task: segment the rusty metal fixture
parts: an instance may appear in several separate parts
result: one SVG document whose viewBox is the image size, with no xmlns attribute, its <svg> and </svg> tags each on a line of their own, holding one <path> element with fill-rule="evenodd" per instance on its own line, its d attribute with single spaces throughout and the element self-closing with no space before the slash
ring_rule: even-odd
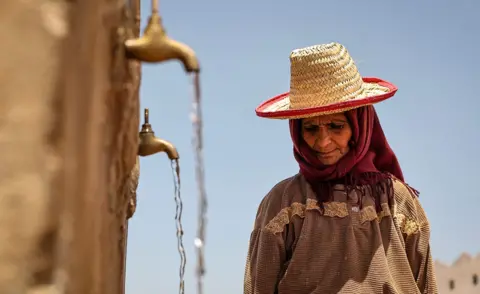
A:
<svg viewBox="0 0 480 294">
<path fill-rule="evenodd" d="M 198 60 L 195 53 L 191 48 L 184 44 L 174 40 L 168 37 L 162 23 L 161 17 L 158 12 L 158 0 L 152 0 L 152 11 L 143 35 L 139 38 L 131 39 L 125 41 L 126 50 L 135 58 L 141 61 L 155 63 L 163 62 L 176 59 L 182 62 L 186 71 L 189 72 L 199 72 L 200 68 Z"/>
<path fill-rule="evenodd" d="M 161 152 L 165 152 L 168 156 L 170 160 L 174 160 L 179 159 L 179 155 L 177 150 L 175 146 L 171 143 L 165 140 L 159 138 L 155 136 L 154 132 L 149 122 L 149 110 L 147 107 L 144 111 L 144 123 L 141 130 L 139 134 L 140 140 L 139 146 L 138 155 L 143 156 L 147 156 Z"/>
</svg>

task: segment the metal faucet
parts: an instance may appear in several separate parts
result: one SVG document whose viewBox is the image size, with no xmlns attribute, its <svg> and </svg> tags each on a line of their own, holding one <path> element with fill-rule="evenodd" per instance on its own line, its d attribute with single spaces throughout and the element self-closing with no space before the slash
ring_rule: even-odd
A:
<svg viewBox="0 0 480 294">
<path fill-rule="evenodd" d="M 152 12 L 147 25 L 142 36 L 140 38 L 130 39 L 125 41 L 126 50 L 135 58 L 141 61 L 155 63 L 163 62 L 173 59 L 177 59 L 183 63 L 185 71 L 189 72 L 199 72 L 200 68 L 198 60 L 195 53 L 191 48 L 184 44 L 174 40 L 168 37 L 162 24 L 161 18 L 158 12 L 158 0 L 152 0 Z"/>
<path fill-rule="evenodd" d="M 149 109 L 145 107 L 144 114 L 144 123 L 141 130 L 139 134 L 140 142 L 139 144 L 138 155 L 143 156 L 147 156 L 161 152 L 165 152 L 170 160 L 179 159 L 179 155 L 177 150 L 175 146 L 171 143 L 166 140 L 161 139 L 155 136 L 154 132 L 149 122 Z"/>
</svg>

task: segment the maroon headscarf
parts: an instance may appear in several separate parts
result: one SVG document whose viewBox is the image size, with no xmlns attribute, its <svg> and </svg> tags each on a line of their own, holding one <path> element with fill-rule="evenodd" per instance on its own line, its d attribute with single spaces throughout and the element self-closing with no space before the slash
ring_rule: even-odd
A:
<svg viewBox="0 0 480 294">
<path fill-rule="evenodd" d="M 334 165 L 324 166 L 317 158 L 313 151 L 302 138 L 301 120 L 297 119 L 289 121 L 291 137 L 294 144 L 294 155 L 300 167 L 300 171 L 315 192 L 320 203 L 330 200 L 333 184 L 345 184 L 349 190 L 364 185 L 370 186 L 374 192 L 385 192 L 383 187 L 391 187 L 391 175 L 404 182 L 403 174 L 398 161 L 387 141 L 373 106 L 365 106 L 345 113 L 352 130 L 352 145 L 349 152 Z"/>
</svg>

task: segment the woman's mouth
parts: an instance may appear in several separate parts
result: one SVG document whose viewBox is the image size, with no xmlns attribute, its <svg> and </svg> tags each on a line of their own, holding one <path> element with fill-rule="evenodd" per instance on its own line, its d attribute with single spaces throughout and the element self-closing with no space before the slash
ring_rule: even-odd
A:
<svg viewBox="0 0 480 294">
<path fill-rule="evenodd" d="M 324 158 L 333 156 L 334 154 L 335 156 L 335 151 L 337 150 L 331 150 L 333 151 L 323 152 L 316 152 L 318 157 Z"/>
</svg>

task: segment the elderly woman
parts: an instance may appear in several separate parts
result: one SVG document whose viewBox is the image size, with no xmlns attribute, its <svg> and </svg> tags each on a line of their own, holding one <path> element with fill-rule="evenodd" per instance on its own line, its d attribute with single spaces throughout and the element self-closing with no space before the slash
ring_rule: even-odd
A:
<svg viewBox="0 0 480 294">
<path fill-rule="evenodd" d="M 377 78 L 362 78 L 344 46 L 332 43 L 294 50 L 290 55 L 291 67 L 290 92 L 273 98 L 261 104 L 256 110 L 258 116 L 274 119 L 289 119 L 294 156 L 300 167 L 299 173 L 276 184 L 260 203 L 249 245 L 244 286 L 245 294 L 378 293 L 404 294 L 437 293 L 429 241 L 430 231 L 429 223 L 417 197 L 418 193 L 406 184 L 398 161 L 387 141 L 374 108 L 373 104 L 393 96 L 398 89 L 392 84 Z"/>
</svg>

